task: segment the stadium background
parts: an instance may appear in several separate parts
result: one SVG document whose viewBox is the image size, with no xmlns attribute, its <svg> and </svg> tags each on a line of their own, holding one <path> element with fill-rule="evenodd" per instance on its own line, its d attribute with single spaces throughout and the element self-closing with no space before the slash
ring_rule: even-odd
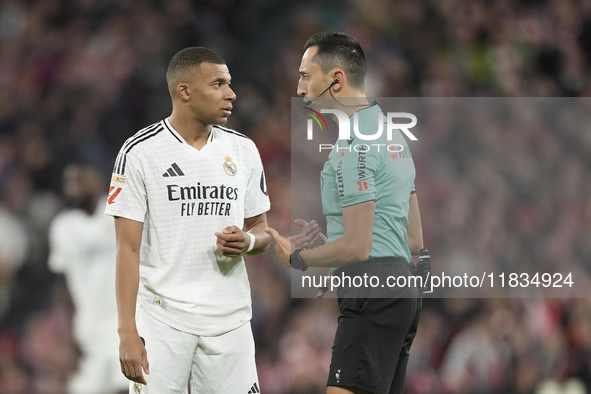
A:
<svg viewBox="0 0 591 394">
<path fill-rule="evenodd" d="M 276 1 L 98 0 L 0 0 L 0 392 L 7 394 L 64 394 L 65 378 L 76 366 L 64 290 L 47 270 L 47 228 L 53 216 L 64 205 L 60 187 L 62 169 L 73 157 L 93 162 L 108 176 L 121 143 L 137 130 L 168 115 L 171 108 L 164 78 L 167 62 L 181 47 L 203 45 L 220 52 L 229 65 L 238 99 L 228 125 L 250 136 L 257 143 L 264 163 L 272 206 L 268 222 L 286 235 L 290 228 L 290 98 L 295 95 L 303 41 L 317 30 L 334 29 L 348 32 L 360 40 L 368 60 L 368 94 L 375 96 L 590 96 L 591 2 L 587 0 L 509 0 L 487 1 L 445 0 Z M 490 135 L 483 130 L 438 132 L 415 156 L 426 246 L 432 251 L 434 263 L 484 254 L 510 265 L 533 260 L 591 264 L 591 131 L 576 127 L 555 132 L 532 126 L 513 133 Z M 449 299 L 427 301 L 408 370 L 407 393 L 579 393 L 574 386 L 591 393 L 591 302 L 586 299 Z M 267 394 L 324 393 L 337 310 L 334 300 L 291 300 L 288 271 L 267 253 L 247 261 L 255 309 L 253 320 L 261 387 Z M 475 156 L 502 141 L 513 145 L 515 156 L 479 155 L 476 169 L 464 168 Z M 556 386 L 573 378 L 578 380 L 570 388 Z"/>
</svg>

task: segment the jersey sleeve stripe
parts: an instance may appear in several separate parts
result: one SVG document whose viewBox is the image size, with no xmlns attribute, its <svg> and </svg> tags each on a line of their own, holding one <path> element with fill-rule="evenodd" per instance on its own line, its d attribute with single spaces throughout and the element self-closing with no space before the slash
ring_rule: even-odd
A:
<svg viewBox="0 0 591 394">
<path fill-rule="evenodd" d="M 132 143 L 143 136 L 154 130 L 158 127 L 161 126 L 161 122 L 157 122 L 139 131 L 133 136 L 127 140 L 123 146 L 123 149 L 125 149 Z"/>
<path fill-rule="evenodd" d="M 140 138 L 146 135 L 154 130 L 159 127 L 161 122 L 158 122 L 143 129 L 138 132 L 133 136 L 127 140 L 124 144 L 122 148 L 122 152 L 126 150 L 128 146 L 136 141 Z"/>
<path fill-rule="evenodd" d="M 143 136 L 157 128 L 160 122 L 151 125 L 138 131 L 138 132 L 127 140 L 123 145 L 120 152 L 124 152 L 128 146 L 139 138 Z M 116 171 L 118 168 L 120 171 L 121 161 L 123 160 L 124 154 L 120 153 L 117 157 L 114 168 L 114 173 L 118 173 Z"/>
<path fill-rule="evenodd" d="M 119 175 L 124 175 L 125 173 L 127 154 L 138 144 L 155 136 L 165 129 L 162 128 L 164 127 L 160 127 L 148 134 L 146 134 L 141 138 L 135 139 L 133 143 L 127 145 L 127 147 L 124 152 L 123 149 L 120 155 L 119 164 L 114 172 Z"/>
</svg>

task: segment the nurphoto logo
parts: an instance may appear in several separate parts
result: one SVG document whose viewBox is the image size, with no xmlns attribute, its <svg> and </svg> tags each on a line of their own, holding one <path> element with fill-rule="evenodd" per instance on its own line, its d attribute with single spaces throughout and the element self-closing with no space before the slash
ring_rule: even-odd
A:
<svg viewBox="0 0 591 394">
<path fill-rule="evenodd" d="M 320 109 L 320 112 L 308 107 L 303 107 L 311 113 L 302 112 L 312 118 L 307 120 L 307 140 L 313 140 L 313 129 L 314 121 L 318 124 L 321 130 L 328 129 L 328 126 L 322 114 L 333 114 L 338 120 L 339 131 L 338 136 L 338 140 L 348 140 L 350 145 L 353 138 L 357 138 L 364 141 L 374 141 L 381 137 L 384 132 L 384 114 L 379 111 L 377 122 L 378 126 L 375 134 L 362 134 L 359 130 L 358 112 L 353 114 L 353 127 L 354 137 L 351 134 L 350 118 L 342 111 L 334 109 Z M 410 140 L 417 141 L 417 138 L 408 130 L 417 124 L 417 120 L 416 116 L 410 113 L 402 112 L 388 112 L 386 116 L 386 134 L 388 142 L 392 140 L 392 131 L 397 129 L 403 132 Z M 399 144 L 391 144 L 386 147 L 390 153 L 395 153 L 400 152 L 405 148 Z M 356 152 L 360 149 L 367 150 L 371 149 L 369 144 L 359 144 L 352 147 Z M 326 149 L 330 150 L 336 147 L 331 144 L 319 144 L 319 151 Z M 411 121 L 408 123 L 394 123 L 393 119 L 404 118 Z M 385 144 L 370 144 L 378 149 Z"/>
</svg>

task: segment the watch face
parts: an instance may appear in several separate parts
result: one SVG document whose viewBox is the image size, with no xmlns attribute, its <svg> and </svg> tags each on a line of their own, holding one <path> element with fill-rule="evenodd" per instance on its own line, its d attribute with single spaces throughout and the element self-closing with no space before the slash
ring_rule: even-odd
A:
<svg viewBox="0 0 591 394">
<path fill-rule="evenodd" d="M 298 262 L 297 253 L 295 252 L 290 255 L 290 264 L 292 268 L 297 269 L 298 269 Z"/>
<path fill-rule="evenodd" d="M 302 272 L 303 271 L 307 270 L 308 266 L 305 263 L 305 262 L 302 257 L 301 257 L 298 252 L 298 262 L 299 268 Z"/>
<path fill-rule="evenodd" d="M 300 251 L 302 250 L 296 250 L 295 252 L 291 254 L 290 259 L 290 265 L 295 269 L 297 269 L 303 271 L 307 270 L 308 267 L 306 266 L 304 261 L 302 257 L 300 255 Z"/>
</svg>

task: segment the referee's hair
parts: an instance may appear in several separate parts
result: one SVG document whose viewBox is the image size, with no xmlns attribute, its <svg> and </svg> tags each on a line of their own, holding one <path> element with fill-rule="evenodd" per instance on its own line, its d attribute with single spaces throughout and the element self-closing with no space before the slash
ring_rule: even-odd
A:
<svg viewBox="0 0 591 394">
<path fill-rule="evenodd" d="M 183 49 L 174 55 L 169 64 L 166 75 L 166 79 L 169 87 L 182 72 L 194 67 L 198 67 L 202 63 L 227 64 L 219 54 L 212 50 L 204 47 L 189 47 L 184 49 Z"/>
<path fill-rule="evenodd" d="M 341 32 L 331 31 L 324 31 L 315 34 L 309 37 L 304 46 L 304 50 L 314 46 L 319 47 L 312 60 L 320 66 L 323 73 L 325 74 L 335 68 L 340 67 L 346 73 L 349 84 L 354 88 L 359 89 L 363 89 L 366 72 L 366 62 L 364 52 L 356 39 L 349 35 Z"/>
</svg>

